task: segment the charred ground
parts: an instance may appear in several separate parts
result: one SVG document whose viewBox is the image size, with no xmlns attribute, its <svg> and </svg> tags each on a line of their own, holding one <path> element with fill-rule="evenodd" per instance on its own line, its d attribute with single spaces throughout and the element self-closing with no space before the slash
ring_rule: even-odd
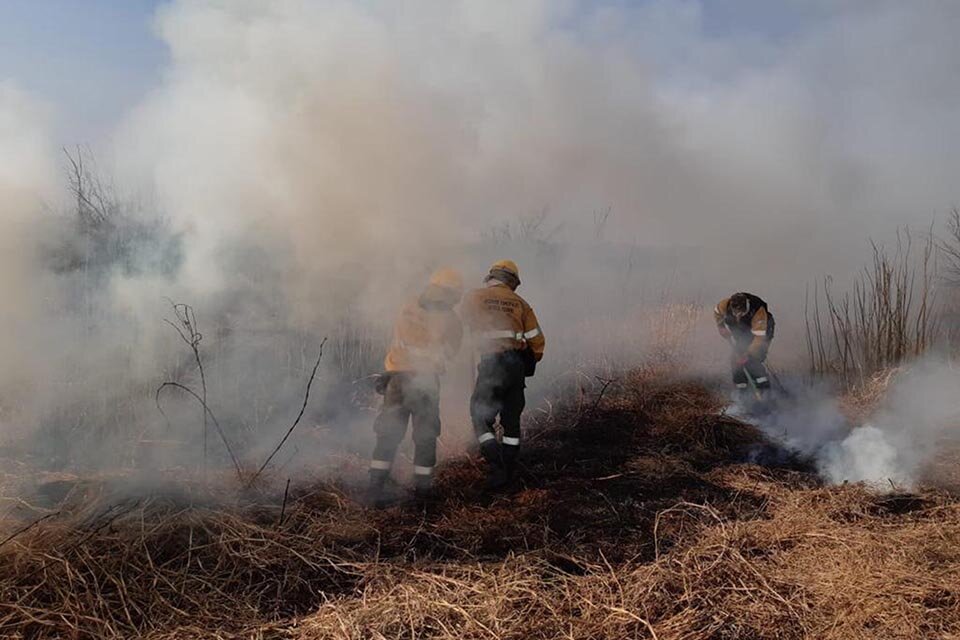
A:
<svg viewBox="0 0 960 640">
<path fill-rule="evenodd" d="M 357 488 L 331 481 L 293 487 L 287 497 L 264 489 L 238 497 L 189 487 L 121 499 L 73 492 L 52 515 L 0 545 L 0 635 L 7 637 L 93 637 L 464 638 L 654 637 L 658 638 L 947 637 L 960 629 L 960 504 L 944 493 L 876 496 L 857 486 L 824 487 L 806 464 L 787 455 L 768 456 L 781 464 L 765 467 L 742 462 L 769 444 L 756 429 L 723 414 L 721 400 L 704 384 L 667 380 L 651 371 L 635 371 L 605 389 L 576 394 L 550 412 L 536 412 L 526 427 L 524 470 L 515 491 L 492 496 L 483 491 L 483 469 L 475 455 L 451 461 L 438 470 L 439 500 L 425 508 L 408 501 L 378 512 L 360 506 Z"/>
</svg>

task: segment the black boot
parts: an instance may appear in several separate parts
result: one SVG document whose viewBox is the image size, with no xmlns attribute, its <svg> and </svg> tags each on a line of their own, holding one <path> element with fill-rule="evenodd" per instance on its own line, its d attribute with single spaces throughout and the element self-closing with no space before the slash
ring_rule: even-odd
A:
<svg viewBox="0 0 960 640">
<path fill-rule="evenodd" d="M 504 471 L 507 478 L 507 484 L 512 485 L 517 481 L 519 465 L 519 448 L 514 446 L 504 446 L 503 451 Z"/>
<path fill-rule="evenodd" d="M 487 462 L 492 465 L 502 465 L 502 458 L 501 445 L 495 439 L 491 439 L 480 445 L 480 453 Z"/>
<path fill-rule="evenodd" d="M 390 500 L 386 493 L 385 488 L 386 481 L 389 475 L 389 471 L 377 470 L 371 469 L 369 473 L 369 483 L 366 496 L 366 504 L 377 509 L 389 506 Z"/>
<path fill-rule="evenodd" d="M 486 489 L 495 491 L 505 488 L 510 482 L 510 478 L 505 467 L 501 464 L 491 464 L 489 468 L 486 484 Z"/>
<path fill-rule="evenodd" d="M 499 489 L 506 485 L 509 481 L 503 458 L 501 445 L 495 440 L 488 440 L 481 445 L 480 449 L 482 455 L 488 463 L 488 475 L 486 483 L 487 489 L 494 490 Z"/>
<path fill-rule="evenodd" d="M 415 478 L 414 491 L 414 498 L 417 503 L 423 505 L 431 504 L 435 502 L 437 498 L 433 483 L 433 478 L 428 476 L 418 476 Z"/>
</svg>

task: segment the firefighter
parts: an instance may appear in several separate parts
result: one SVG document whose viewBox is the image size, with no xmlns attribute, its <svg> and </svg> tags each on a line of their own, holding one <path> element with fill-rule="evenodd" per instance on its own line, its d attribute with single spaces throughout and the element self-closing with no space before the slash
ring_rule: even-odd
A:
<svg viewBox="0 0 960 640">
<path fill-rule="evenodd" d="M 516 291 L 520 284 L 518 267 L 512 260 L 502 260 L 493 264 L 484 280 L 484 286 L 467 293 L 461 308 L 465 325 L 469 328 L 479 357 L 475 387 L 470 402 L 471 417 L 481 453 L 489 465 L 488 486 L 494 490 L 509 485 L 515 475 L 520 447 L 520 422 L 525 403 L 525 377 L 531 377 L 544 353 L 545 339 L 533 309 Z M 498 414 L 502 429 L 502 442 L 497 441 L 493 428 Z"/>
<path fill-rule="evenodd" d="M 769 374 L 764 363 L 774 334 L 775 322 L 766 302 L 751 293 L 739 292 L 719 302 L 714 311 L 715 320 L 721 336 L 728 340 L 733 348 L 731 363 L 733 381 L 741 397 L 745 396 L 753 388 L 759 399 L 765 396 L 770 388 Z"/>
<path fill-rule="evenodd" d="M 370 461 L 368 498 L 375 506 L 382 506 L 387 502 L 384 490 L 398 446 L 405 436 L 409 421 L 413 424 L 415 493 L 419 500 L 431 497 L 436 459 L 436 442 L 441 430 L 439 410 L 439 380 L 445 369 L 445 363 L 458 352 L 462 338 L 462 326 L 454 310 L 462 295 L 462 279 L 457 271 L 444 267 L 432 275 L 426 288 L 420 295 L 403 306 L 395 323 L 391 345 L 385 358 L 386 373 L 381 377 L 378 390 L 384 395 L 382 408 L 375 422 L 376 444 Z"/>
</svg>

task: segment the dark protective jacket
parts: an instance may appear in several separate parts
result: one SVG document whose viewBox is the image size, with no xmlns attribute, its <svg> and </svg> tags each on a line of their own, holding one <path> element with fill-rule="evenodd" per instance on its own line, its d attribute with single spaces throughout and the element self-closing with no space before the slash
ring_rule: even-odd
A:
<svg viewBox="0 0 960 640">
<path fill-rule="evenodd" d="M 733 314 L 729 304 L 730 298 L 726 298 L 720 301 L 715 308 L 714 313 L 716 324 L 722 336 L 731 335 L 737 349 L 754 358 L 761 359 L 774 336 L 775 321 L 768 308 L 767 303 L 757 296 L 748 293 L 744 293 L 748 301 L 748 309 L 746 314 L 738 320 Z"/>
</svg>

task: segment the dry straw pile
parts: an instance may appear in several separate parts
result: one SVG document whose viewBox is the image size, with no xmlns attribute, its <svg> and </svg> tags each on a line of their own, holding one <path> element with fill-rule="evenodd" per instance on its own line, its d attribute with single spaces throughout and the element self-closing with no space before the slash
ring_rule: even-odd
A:
<svg viewBox="0 0 960 640">
<path fill-rule="evenodd" d="M 119 501 L 103 499 L 45 520 L 0 546 L 0 637 L 9 638 L 520 638 L 752 638 L 960 638 L 960 503 L 944 493 L 878 496 L 856 486 L 823 487 L 801 461 L 788 459 L 777 469 L 739 463 L 761 439 L 751 428 L 719 415 L 716 397 L 698 386 L 663 382 L 661 377 L 637 373 L 610 384 L 602 401 L 567 406 L 530 424 L 523 486 L 514 494 L 491 497 L 481 493 L 482 471 L 472 458 L 449 463 L 440 473 L 441 499 L 426 510 L 408 503 L 376 513 L 359 506 L 348 487 L 320 483 L 293 491 L 286 506 L 265 491 L 238 497 L 162 493 Z"/>
</svg>

